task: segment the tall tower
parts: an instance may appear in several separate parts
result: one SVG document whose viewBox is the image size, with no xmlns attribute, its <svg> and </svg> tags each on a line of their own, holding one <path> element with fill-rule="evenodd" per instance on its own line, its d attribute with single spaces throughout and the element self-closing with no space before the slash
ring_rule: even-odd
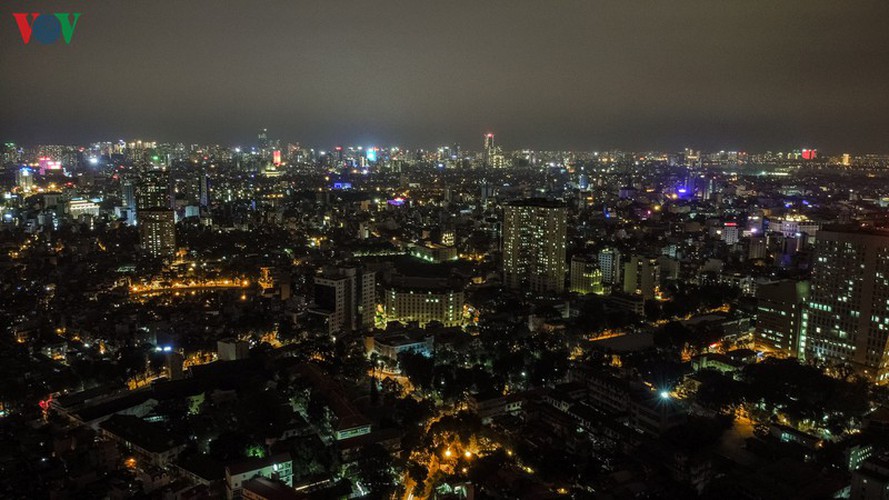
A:
<svg viewBox="0 0 889 500">
<path fill-rule="evenodd" d="M 494 133 L 486 133 L 484 136 L 483 150 L 484 156 L 484 161 L 485 165 L 490 166 L 491 164 L 491 160 L 495 152 Z"/>
<path fill-rule="evenodd" d="M 136 207 L 136 188 L 133 181 L 125 177 L 121 182 L 121 196 L 124 207 L 131 211 L 135 211 Z"/>
<path fill-rule="evenodd" d="M 504 207 L 503 234 L 503 266 L 504 284 L 511 289 L 523 289 L 538 292 L 551 292 L 560 293 L 564 291 L 566 268 L 566 227 L 567 207 L 562 201 L 533 198 L 512 202 Z"/>
<path fill-rule="evenodd" d="M 205 208 L 209 206 L 210 202 L 210 184 L 208 172 L 204 171 L 205 172 L 201 172 L 199 180 L 199 203 L 201 207 Z"/>
<path fill-rule="evenodd" d="M 848 366 L 879 384 L 889 383 L 889 350 L 886 345 L 889 338 L 889 230 L 835 226 L 820 230 L 815 245 L 816 257 L 811 284 L 811 291 L 803 312 L 798 350 L 806 360 L 819 361 L 832 366 Z"/>
<path fill-rule="evenodd" d="M 144 252 L 154 257 L 172 257 L 175 253 L 176 246 L 175 235 L 175 212 L 170 209 L 171 205 L 170 181 L 168 172 L 163 169 L 152 169 L 145 172 L 136 192 L 136 212 L 141 244 Z"/>
<path fill-rule="evenodd" d="M 151 169 L 144 173 L 138 187 L 136 194 L 136 206 L 137 210 L 158 209 L 158 208 L 167 209 L 171 207 L 170 185 L 169 174 L 165 169 Z"/>
<path fill-rule="evenodd" d="M 260 150 L 265 150 L 269 145 L 268 134 L 268 130 L 264 127 L 258 134 L 257 138 L 258 140 L 258 145 Z"/>
</svg>

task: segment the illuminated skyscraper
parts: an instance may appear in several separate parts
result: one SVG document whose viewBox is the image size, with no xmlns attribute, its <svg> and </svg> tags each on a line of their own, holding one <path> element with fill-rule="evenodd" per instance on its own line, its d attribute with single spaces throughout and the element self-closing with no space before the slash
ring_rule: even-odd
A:
<svg viewBox="0 0 889 500">
<path fill-rule="evenodd" d="M 138 187 L 136 194 L 136 203 L 138 211 L 153 209 L 170 209 L 171 203 L 169 175 L 167 171 L 163 169 L 151 169 L 144 173 Z"/>
<path fill-rule="evenodd" d="M 174 211 L 169 209 L 149 209 L 138 211 L 138 225 L 141 245 L 144 252 L 151 256 L 164 258 L 171 257 L 175 254 L 176 249 L 175 226 L 175 218 Z"/>
<path fill-rule="evenodd" d="M 199 200 L 200 206 L 205 208 L 209 206 L 210 202 L 210 185 L 209 176 L 207 172 L 201 172 L 199 180 Z"/>
<path fill-rule="evenodd" d="M 565 204 L 560 201 L 543 199 L 527 199 L 507 204 L 504 208 L 503 235 L 503 262 L 504 284 L 509 288 L 527 290 L 537 292 L 552 292 L 559 293 L 564 292 L 566 268 L 566 223 L 567 209 Z"/>
<path fill-rule="evenodd" d="M 16 171 L 16 183 L 23 191 L 27 192 L 32 190 L 34 185 L 34 174 L 31 168 L 23 167 Z"/>
<path fill-rule="evenodd" d="M 258 145 L 260 150 L 263 151 L 268 148 L 269 144 L 268 134 L 268 130 L 264 127 L 258 134 L 257 138 L 258 140 Z"/>
<path fill-rule="evenodd" d="M 886 345 L 889 338 L 889 231 L 883 230 L 836 226 L 820 230 L 815 246 L 816 256 L 809 298 L 804 309 L 800 337 L 800 353 L 806 360 L 825 363 L 830 366 L 847 366 L 881 384 L 889 383 L 889 350 Z"/>
<path fill-rule="evenodd" d="M 494 143 L 494 133 L 488 133 L 484 135 L 483 151 L 484 153 L 484 160 L 485 164 L 490 165 L 491 157 L 494 153 L 495 144 Z"/>
<path fill-rule="evenodd" d="M 121 196 L 124 207 L 134 212 L 136 208 L 136 190 L 133 181 L 129 179 L 123 179 L 121 182 Z"/>
</svg>

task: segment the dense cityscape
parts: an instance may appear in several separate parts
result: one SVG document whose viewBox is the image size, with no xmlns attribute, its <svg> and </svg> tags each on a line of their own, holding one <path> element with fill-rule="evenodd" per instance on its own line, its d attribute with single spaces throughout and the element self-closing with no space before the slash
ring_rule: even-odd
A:
<svg viewBox="0 0 889 500">
<path fill-rule="evenodd" d="M 402 498 L 887 498 L 889 476 L 889 156 L 828 152 L 802 146 L 784 151 L 544 151 L 508 149 L 509 139 L 481 130 L 475 144 L 444 144 L 423 149 L 375 145 L 303 146 L 263 129 L 239 145 L 190 145 L 131 139 L 72 146 L 3 144 L 0 218 L 0 498 Z"/>
</svg>

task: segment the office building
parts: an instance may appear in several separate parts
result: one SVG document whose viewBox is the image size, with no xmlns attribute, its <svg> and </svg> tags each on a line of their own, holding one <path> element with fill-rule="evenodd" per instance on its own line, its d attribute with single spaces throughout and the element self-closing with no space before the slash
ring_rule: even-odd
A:
<svg viewBox="0 0 889 500">
<path fill-rule="evenodd" d="M 887 382 L 887 339 L 889 335 L 889 230 L 834 226 L 819 230 L 815 250 L 815 260 L 810 294 L 804 310 L 800 338 L 800 350 L 805 359 L 834 367 L 846 366 L 882 385 Z"/>
<path fill-rule="evenodd" d="M 71 218 L 76 220 L 85 215 L 95 217 L 99 216 L 100 209 L 99 204 L 95 202 L 80 198 L 67 201 L 67 211 Z"/>
<path fill-rule="evenodd" d="M 748 258 L 752 260 L 766 258 L 767 254 L 767 241 L 766 236 L 758 235 L 749 237 Z"/>
<path fill-rule="evenodd" d="M 171 208 L 171 198 L 169 176 L 168 172 L 163 169 L 151 169 L 144 173 L 140 182 L 136 194 L 136 210 L 167 209 Z"/>
<path fill-rule="evenodd" d="M 138 226 L 140 237 L 140 243 L 144 252 L 153 257 L 167 258 L 174 256 L 176 249 L 175 222 L 175 214 L 173 210 L 165 209 L 151 209 L 138 211 L 139 222 Z"/>
<path fill-rule="evenodd" d="M 494 133 L 488 133 L 484 135 L 483 151 L 484 155 L 484 163 L 489 166 L 491 162 L 491 158 L 493 155 L 495 150 L 494 137 Z"/>
<path fill-rule="evenodd" d="M 637 294 L 642 296 L 646 300 L 650 300 L 655 297 L 659 280 L 659 266 L 656 258 L 648 258 L 637 255 L 633 255 L 624 265 L 624 284 L 623 289 L 624 293 L 630 295 Z"/>
<path fill-rule="evenodd" d="M 602 273 L 602 280 L 604 284 L 609 285 L 620 283 L 621 255 L 618 250 L 610 248 L 605 248 L 599 252 L 598 257 L 599 263 L 599 267 Z"/>
<path fill-rule="evenodd" d="M 217 340 L 217 356 L 220 361 L 231 361 L 247 359 L 249 356 L 249 343 L 245 341 L 232 338 Z"/>
<path fill-rule="evenodd" d="M 808 281 L 784 280 L 760 285 L 756 289 L 757 308 L 755 338 L 755 344 L 757 349 L 773 351 L 792 357 L 798 357 L 799 332 L 802 315 L 802 308 L 810 290 L 810 285 Z"/>
<path fill-rule="evenodd" d="M 721 236 L 726 245 L 733 245 L 737 243 L 740 239 L 740 232 L 737 223 L 733 222 L 727 222 L 723 225 Z"/>
<path fill-rule="evenodd" d="M 566 268 L 566 223 L 567 207 L 560 201 L 535 198 L 508 203 L 504 209 L 503 234 L 503 270 L 505 286 L 512 289 L 536 292 L 549 292 L 560 293 L 564 291 Z"/>
<path fill-rule="evenodd" d="M 800 237 L 802 235 L 807 235 L 810 242 L 814 242 L 822 223 L 810 220 L 807 217 L 799 215 L 793 215 L 785 218 L 778 223 L 778 231 L 788 238 Z"/>
<path fill-rule="evenodd" d="M 31 168 L 23 167 L 16 171 L 16 185 L 24 191 L 27 192 L 31 191 L 34 187 L 34 174 Z"/>
<path fill-rule="evenodd" d="M 375 272 L 365 271 L 355 265 L 347 267 L 326 269 L 314 279 L 315 301 L 315 306 L 311 312 L 327 317 L 330 333 L 365 330 L 373 327 L 374 321 L 376 299 L 375 290 Z"/>
<path fill-rule="evenodd" d="M 599 294 L 603 294 L 602 277 L 602 273 L 599 268 L 598 259 L 594 259 L 586 256 L 574 256 L 571 261 L 570 270 L 570 291 L 575 293 L 584 294 L 594 293 Z"/>
</svg>

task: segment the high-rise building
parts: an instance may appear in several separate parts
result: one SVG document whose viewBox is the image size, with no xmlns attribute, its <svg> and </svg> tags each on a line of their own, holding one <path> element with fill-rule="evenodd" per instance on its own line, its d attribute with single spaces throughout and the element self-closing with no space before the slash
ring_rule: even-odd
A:
<svg viewBox="0 0 889 500">
<path fill-rule="evenodd" d="M 494 133 L 488 133 L 484 135 L 483 151 L 484 155 L 484 162 L 487 166 L 491 164 L 491 157 L 493 156 L 495 148 L 494 137 Z"/>
<path fill-rule="evenodd" d="M 199 203 L 202 208 L 208 207 L 210 203 L 210 184 L 209 177 L 207 172 L 201 172 L 199 179 Z"/>
<path fill-rule="evenodd" d="M 889 338 L 889 230 L 854 227 L 833 226 L 820 230 L 815 245 L 815 259 L 810 294 L 803 313 L 799 350 L 806 360 L 824 363 L 829 366 L 846 366 L 880 384 L 889 383 L 889 350 L 886 343 Z"/>
<path fill-rule="evenodd" d="M 503 267 L 504 283 L 508 288 L 526 290 L 534 292 L 551 292 L 560 293 L 564 291 L 566 268 L 566 226 L 567 206 L 561 201 L 536 198 L 510 202 L 504 208 L 503 233 Z"/>
<path fill-rule="evenodd" d="M 123 179 L 121 182 L 121 195 L 123 206 L 130 210 L 135 211 L 136 207 L 136 191 L 134 183 L 131 179 Z"/>
<path fill-rule="evenodd" d="M 802 316 L 802 309 L 810 290 L 810 285 L 808 281 L 783 280 L 760 285 L 756 288 L 757 310 L 756 319 L 755 342 L 756 348 L 764 348 L 780 352 L 790 356 L 797 357 L 798 351 L 800 327 Z"/>
<path fill-rule="evenodd" d="M 602 281 L 606 284 L 611 284 L 620 283 L 621 258 L 621 254 L 618 250 L 610 248 L 605 248 L 599 252 L 598 257 L 599 263 L 599 267 L 602 272 Z"/>
<path fill-rule="evenodd" d="M 144 252 L 151 256 L 164 258 L 171 257 L 175 254 L 176 249 L 175 226 L 175 214 L 173 210 L 164 209 L 139 210 L 138 215 L 139 220 L 138 225 L 141 245 Z"/>
<path fill-rule="evenodd" d="M 570 291 L 581 294 L 588 294 L 593 293 L 600 294 L 603 292 L 602 281 L 602 273 L 599 267 L 598 260 L 584 256 L 577 255 L 571 258 L 570 273 Z"/>
<path fill-rule="evenodd" d="M 723 227 L 721 236 L 726 245 L 733 245 L 737 243 L 740 239 L 740 232 L 737 223 L 733 222 L 726 222 Z"/>
<path fill-rule="evenodd" d="M 365 330 L 373 327 L 376 301 L 375 278 L 375 273 L 371 271 L 365 271 L 355 265 L 346 267 L 325 269 L 321 275 L 315 277 L 315 307 L 313 312 L 327 316 L 330 333 Z"/>
<path fill-rule="evenodd" d="M 162 209 L 167 209 L 171 208 L 171 199 L 169 173 L 163 169 L 151 169 L 144 173 L 138 187 L 136 194 L 136 202 L 137 210 Z"/>
<path fill-rule="evenodd" d="M 268 130 L 264 127 L 257 135 L 259 150 L 263 151 L 268 148 L 270 143 L 268 137 Z"/>
<path fill-rule="evenodd" d="M 624 266 L 624 284 L 623 291 L 627 294 L 638 294 L 642 295 L 643 299 L 650 300 L 655 297 L 659 279 L 659 267 L 656 258 L 648 258 L 637 255 L 633 255 Z"/>
<path fill-rule="evenodd" d="M 767 255 L 767 238 L 762 235 L 756 235 L 749 238 L 748 258 L 752 260 L 755 259 L 764 259 Z"/>
<path fill-rule="evenodd" d="M 28 192 L 32 190 L 34 185 L 34 173 L 29 167 L 23 167 L 16 171 L 16 185 L 24 191 Z"/>
</svg>

